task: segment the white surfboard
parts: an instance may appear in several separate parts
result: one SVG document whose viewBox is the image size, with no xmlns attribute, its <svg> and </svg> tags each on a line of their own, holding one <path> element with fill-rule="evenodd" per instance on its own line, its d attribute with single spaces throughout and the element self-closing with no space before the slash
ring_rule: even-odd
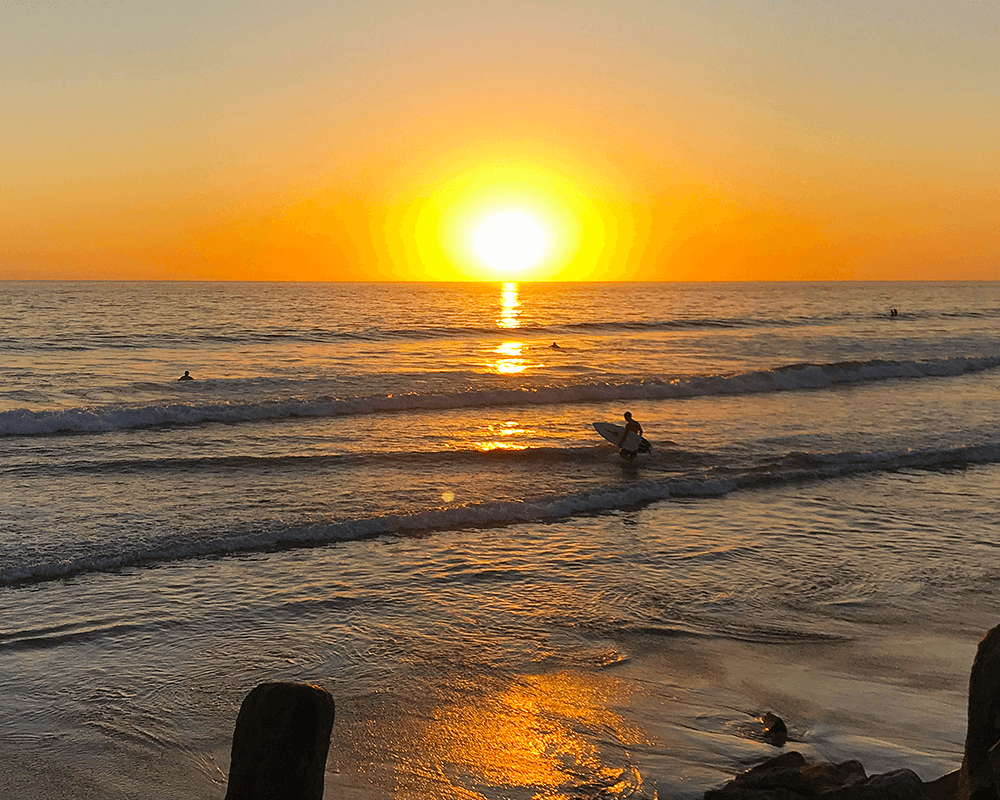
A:
<svg viewBox="0 0 1000 800">
<path fill-rule="evenodd" d="M 612 444 L 619 445 L 625 432 L 625 427 L 605 422 L 595 422 L 591 424 L 599 434 Z M 622 445 L 622 449 L 643 453 L 648 452 L 652 449 L 650 442 L 633 431 L 629 431 Z"/>
</svg>

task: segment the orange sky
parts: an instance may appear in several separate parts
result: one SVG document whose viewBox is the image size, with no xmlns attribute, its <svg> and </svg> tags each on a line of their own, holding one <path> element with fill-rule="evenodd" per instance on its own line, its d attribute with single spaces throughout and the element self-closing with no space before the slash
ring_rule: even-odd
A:
<svg viewBox="0 0 1000 800">
<path fill-rule="evenodd" d="M 310 0 L 150 3 L 22 2 L 3 12 L 0 46 L 5 122 L 0 128 L 0 278 L 300 280 L 495 279 L 468 244 L 477 222 L 492 212 L 526 208 L 550 232 L 551 248 L 526 278 L 619 280 L 1000 279 L 1000 84 L 997 79 L 1000 21 L 995 4 L 779 0 L 508 2 L 378 0 L 341 7 Z"/>
</svg>

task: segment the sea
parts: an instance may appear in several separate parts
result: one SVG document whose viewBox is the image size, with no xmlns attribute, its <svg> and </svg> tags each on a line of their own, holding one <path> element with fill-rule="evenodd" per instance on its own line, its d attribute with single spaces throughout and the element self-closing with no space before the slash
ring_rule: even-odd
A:
<svg viewBox="0 0 1000 800">
<path fill-rule="evenodd" d="M 928 781 L 959 767 L 964 746 L 969 672 L 979 639 L 1000 620 L 1000 283 L 242 283 L 0 282 L 0 796 L 31 800 L 63 798 L 222 800 L 234 725 L 243 697 L 263 681 L 306 681 L 332 693 L 337 711 L 326 772 L 326 797 L 353 800 L 581 800 L 696 798 L 767 758 L 793 748 L 814 759 L 862 761 L 870 775 L 907 767 Z M 594 431 L 593 421 L 621 422 L 626 410 L 640 423 L 653 450 L 630 461 Z M 781 716 L 790 735 L 783 749 L 762 739 L 761 716 Z"/>
</svg>

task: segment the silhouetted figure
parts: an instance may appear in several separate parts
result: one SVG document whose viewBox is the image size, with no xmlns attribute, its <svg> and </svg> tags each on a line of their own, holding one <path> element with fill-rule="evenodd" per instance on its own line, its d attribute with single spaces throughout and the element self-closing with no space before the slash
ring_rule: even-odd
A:
<svg viewBox="0 0 1000 800">
<path fill-rule="evenodd" d="M 184 374 L 177 380 L 181 381 L 185 381 L 194 380 L 192 376 L 189 373 L 189 371 L 185 370 Z"/>
<path fill-rule="evenodd" d="M 550 345 L 550 349 L 561 349 L 561 347 L 555 342 L 554 342 Z"/>
<path fill-rule="evenodd" d="M 623 445 L 629 433 L 634 432 L 641 438 L 643 433 L 641 425 L 632 418 L 632 413 L 627 411 L 623 414 L 626 421 L 625 432 L 618 444 L 621 449 L 621 456 L 630 461 L 636 457 L 638 450 L 626 450 Z"/>
<path fill-rule="evenodd" d="M 897 317 L 898 313 L 897 309 L 893 308 L 890 311 L 890 317 Z"/>
</svg>

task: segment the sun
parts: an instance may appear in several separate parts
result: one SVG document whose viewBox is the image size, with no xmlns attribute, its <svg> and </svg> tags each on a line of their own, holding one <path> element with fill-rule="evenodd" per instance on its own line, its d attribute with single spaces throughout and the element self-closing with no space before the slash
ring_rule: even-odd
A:
<svg viewBox="0 0 1000 800">
<path fill-rule="evenodd" d="M 516 211 L 505 211 L 491 215 L 476 229 L 473 242 L 476 253 L 491 268 L 504 276 L 511 277 L 519 275 L 533 266 L 544 256 L 548 245 L 548 235 L 540 223 L 530 215 Z"/>
</svg>

